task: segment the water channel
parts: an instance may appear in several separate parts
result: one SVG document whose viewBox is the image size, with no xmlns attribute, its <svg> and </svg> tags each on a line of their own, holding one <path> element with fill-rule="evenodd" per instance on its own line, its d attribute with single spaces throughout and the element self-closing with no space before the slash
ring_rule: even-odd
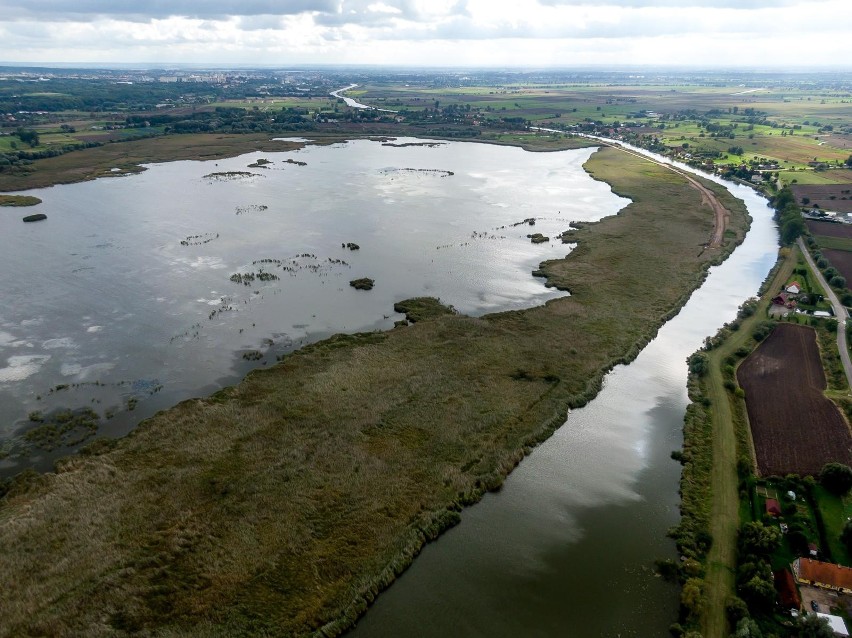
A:
<svg viewBox="0 0 852 638">
<path fill-rule="evenodd" d="M 677 616 L 678 589 L 653 575 L 653 560 L 674 557 L 674 543 L 666 538 L 666 531 L 678 522 L 680 466 L 669 455 L 682 444 L 682 420 L 687 403 L 685 358 L 699 347 L 705 338 L 735 316 L 739 304 L 757 291 L 777 256 L 777 230 L 764 199 L 749 188 L 725 182 L 725 186 L 746 202 L 754 223 L 745 241 L 723 265 L 712 269 L 704 284 L 631 365 L 616 367 L 606 378 L 604 389 L 590 404 L 569 414 L 563 427 L 525 459 L 508 478 L 500 492 L 487 495 L 482 502 L 462 512 L 462 523 L 428 546 L 409 569 L 377 601 L 350 633 L 351 638 L 397 636 L 551 636 L 588 637 L 665 636 Z"/>
<path fill-rule="evenodd" d="M 99 434 L 119 435 L 156 410 L 235 381 L 252 366 L 271 364 L 276 355 L 335 332 L 391 328 L 393 301 L 424 294 L 438 296 L 469 315 L 537 305 L 557 294 L 529 275 L 541 260 L 565 255 L 567 247 L 559 243 L 531 245 L 527 233 L 558 234 L 572 220 L 591 220 L 615 213 L 627 203 L 581 170 L 590 149 L 545 154 L 479 144 L 396 140 L 403 147 L 360 141 L 283 153 L 257 153 L 215 162 L 178 162 L 151 166 L 143 174 L 36 190 L 48 221 L 22 225 L 18 215 L 0 214 L 0 285 L 6 302 L 0 312 L 0 457 L 0 473 L 8 475 L 28 466 L 48 468 L 53 457 L 69 450 L 25 450 L 20 444 L 29 412 L 90 405 L 101 414 L 115 408 L 115 416 L 101 423 Z M 614 369 L 597 399 L 568 415 L 564 426 L 520 464 L 500 490 L 462 513 L 462 523 L 425 548 L 409 570 L 380 597 L 351 633 L 355 636 L 664 636 L 677 611 L 677 589 L 652 575 L 653 559 L 674 554 L 665 530 L 677 523 L 679 465 L 668 457 L 680 444 L 685 403 L 686 357 L 735 312 L 738 305 L 756 291 L 775 259 L 777 233 L 765 202 L 749 188 L 726 185 L 746 202 L 755 221 L 744 243 L 705 283 L 632 364 Z M 242 285 L 230 275 L 263 270 L 280 278 Z M 349 279 L 375 277 L 376 287 L 368 292 L 351 289 Z M 260 353 L 258 362 L 245 361 L 243 353 Z M 266 168 L 247 166 L 268 158 Z"/>
</svg>

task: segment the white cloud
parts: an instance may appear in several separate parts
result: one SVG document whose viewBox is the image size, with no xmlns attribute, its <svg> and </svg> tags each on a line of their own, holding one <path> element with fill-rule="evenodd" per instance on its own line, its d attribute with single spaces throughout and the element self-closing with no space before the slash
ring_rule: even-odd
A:
<svg viewBox="0 0 852 638">
<path fill-rule="evenodd" d="M 599 64 L 664 64 L 766 66 L 844 64 L 846 39 L 852 11 L 847 0 L 665 0 L 606 0 L 605 6 L 586 0 L 297 0 L 192 1 L 180 0 L 139 2 L 86 0 L 4 0 L 0 25 L 0 59 L 9 62 L 195 62 L 247 64 L 362 63 L 376 64 L 525 66 Z"/>
</svg>

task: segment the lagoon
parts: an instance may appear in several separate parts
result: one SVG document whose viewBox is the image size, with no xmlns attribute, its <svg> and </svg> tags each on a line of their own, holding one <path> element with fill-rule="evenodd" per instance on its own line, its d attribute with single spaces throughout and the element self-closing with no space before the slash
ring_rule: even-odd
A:
<svg viewBox="0 0 852 638">
<path fill-rule="evenodd" d="M 361 140 L 282 153 L 257 153 L 216 161 L 189 161 L 152 165 L 144 173 L 28 191 L 44 200 L 34 211 L 48 213 L 47 221 L 31 226 L 5 210 L 0 219 L 0 283 L 5 303 L 0 312 L 0 455 L 0 475 L 11 475 L 25 468 L 51 469 L 54 458 L 71 452 L 74 447 L 36 448 L 23 438 L 34 425 L 26 415 L 90 407 L 103 419 L 97 435 L 118 436 L 130 431 L 140 419 L 189 397 L 207 394 L 237 380 L 253 367 L 273 364 L 278 355 L 337 332 L 387 329 L 403 317 L 392 312 L 395 301 L 422 295 L 437 296 L 462 312 L 475 315 L 538 305 L 560 294 L 530 275 L 542 260 L 565 256 L 571 248 L 555 239 L 573 221 L 592 221 L 615 213 L 627 203 L 581 169 L 593 149 L 534 154 L 514 147 L 399 139 Z M 372 291 L 354 290 L 348 282 L 365 276 L 376 280 Z M 531 244 L 528 234 L 551 236 L 551 242 Z"/>
</svg>

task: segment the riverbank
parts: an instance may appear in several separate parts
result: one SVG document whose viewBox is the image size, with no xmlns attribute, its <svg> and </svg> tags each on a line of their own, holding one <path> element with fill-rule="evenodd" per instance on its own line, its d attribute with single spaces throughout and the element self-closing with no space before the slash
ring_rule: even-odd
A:
<svg viewBox="0 0 852 638">
<path fill-rule="evenodd" d="M 604 371 L 635 356 L 701 281 L 708 265 L 721 260 L 745 234 L 744 208 L 720 187 L 712 186 L 733 216 L 722 250 L 701 250 L 713 234 L 712 212 L 682 177 L 662 167 L 612 149 L 602 149 L 587 164 L 589 171 L 635 202 L 618 215 L 570 234 L 579 245 L 569 258 L 542 263 L 539 274 L 573 295 L 534 309 L 473 318 L 450 314 L 384 333 L 334 337 L 289 355 L 275 368 L 251 374 L 244 382 L 204 400 L 188 401 L 151 419 L 125 439 L 63 462 L 60 473 L 17 483 L 2 506 L 3 568 L 20 586 L 3 595 L 11 633 L 47 625 L 92 633 L 161 628 L 173 633 L 258 632 L 306 633 L 324 625 L 328 634 L 340 632 L 410 561 L 424 542 L 457 520 L 457 509 L 495 488 L 529 448 L 561 425 L 566 407 L 583 405 L 598 391 Z"/>
<path fill-rule="evenodd" d="M 723 638 L 729 631 L 726 607 L 735 594 L 736 545 L 739 522 L 739 479 L 753 464 L 753 449 L 742 399 L 733 392 L 734 363 L 758 345 L 753 332 L 765 319 L 772 292 L 789 280 L 796 262 L 795 249 L 781 249 L 778 261 L 762 286 L 760 299 L 744 303 L 736 320 L 727 325 L 707 341 L 708 347 L 690 357 L 689 395 L 691 400 L 684 419 L 684 443 L 681 457 L 684 467 L 681 481 L 682 521 L 674 533 L 680 552 L 688 557 L 682 578 L 693 580 L 693 589 L 701 591 L 701 601 L 685 619 L 687 627 L 699 627 L 706 638 Z"/>
</svg>

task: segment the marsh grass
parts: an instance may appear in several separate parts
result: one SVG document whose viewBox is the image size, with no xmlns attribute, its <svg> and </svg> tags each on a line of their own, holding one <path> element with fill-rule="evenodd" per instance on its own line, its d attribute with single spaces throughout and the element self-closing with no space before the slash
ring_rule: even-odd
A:
<svg viewBox="0 0 852 638">
<path fill-rule="evenodd" d="M 32 196 L 6 195 L 0 195 L 0 206 L 11 207 L 25 207 L 37 205 L 43 201 L 40 198 Z"/>
<path fill-rule="evenodd" d="M 710 266 L 734 248 L 735 238 L 718 251 L 701 251 L 713 231 L 713 213 L 682 178 L 661 167 L 607 147 L 594 154 L 587 164 L 591 173 L 634 201 L 619 214 L 573 232 L 577 247 L 568 258 L 542 262 L 540 272 L 550 285 L 572 292 L 541 307 L 474 318 L 449 312 L 435 300 L 411 300 L 400 310 L 419 320 L 401 331 L 335 336 L 285 356 L 277 365 L 252 372 L 243 382 L 202 399 L 188 400 L 147 420 L 127 437 L 98 453 L 67 458 L 56 473 L 15 486 L 0 504 L 0 573 L 16 586 L 0 589 L 0 634 L 107 635 L 140 632 L 162 635 L 336 635 L 351 624 L 429 541 L 459 520 L 458 510 L 500 486 L 506 474 L 536 445 L 563 423 L 567 409 L 582 406 L 599 391 L 604 373 L 618 363 L 630 361 L 686 300 Z M 737 240 L 744 235 L 747 220 L 743 204 L 725 195 Z"/>
</svg>

